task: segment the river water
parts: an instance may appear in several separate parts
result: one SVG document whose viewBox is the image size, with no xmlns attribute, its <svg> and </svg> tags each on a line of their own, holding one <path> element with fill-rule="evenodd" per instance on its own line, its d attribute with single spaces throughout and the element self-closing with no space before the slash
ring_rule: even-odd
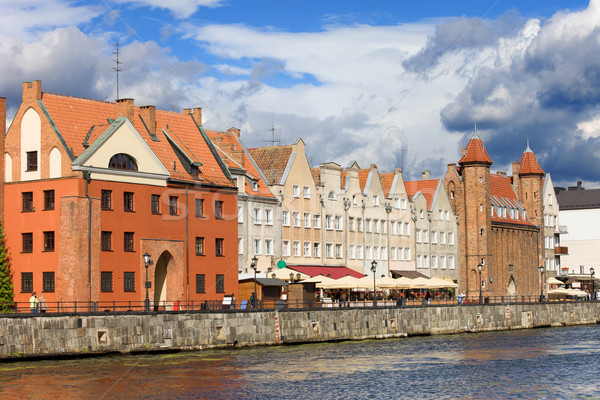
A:
<svg viewBox="0 0 600 400">
<path fill-rule="evenodd" d="M 113 356 L 72 360 L 23 361 L 0 364 L 0 399 L 320 399 L 600 399 L 600 325 L 586 326 L 440 336 L 415 337 L 400 339 L 219 350 L 127 356 Z"/>
</svg>

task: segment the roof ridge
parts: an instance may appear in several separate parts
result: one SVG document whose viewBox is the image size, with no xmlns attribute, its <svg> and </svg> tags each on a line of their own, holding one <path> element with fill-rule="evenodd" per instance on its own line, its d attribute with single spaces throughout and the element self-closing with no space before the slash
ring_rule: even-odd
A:
<svg viewBox="0 0 600 400">
<path fill-rule="evenodd" d="M 84 100 L 101 103 L 108 104 L 115 104 L 115 102 L 108 101 L 104 100 L 93 99 L 89 98 L 74 96 L 61 94 L 49 92 L 42 92 L 42 95 L 50 95 L 59 97 L 72 98 L 70 99 Z"/>
</svg>

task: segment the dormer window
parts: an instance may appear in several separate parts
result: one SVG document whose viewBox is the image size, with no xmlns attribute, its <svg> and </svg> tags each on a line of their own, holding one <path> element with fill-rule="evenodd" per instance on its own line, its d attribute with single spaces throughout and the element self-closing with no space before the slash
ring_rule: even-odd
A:
<svg viewBox="0 0 600 400">
<path fill-rule="evenodd" d="M 115 155 L 110 159 L 108 168 L 121 169 L 137 171 L 138 169 L 135 159 L 127 154 L 121 153 Z"/>
<path fill-rule="evenodd" d="M 253 191 L 258 191 L 258 183 L 257 181 L 253 181 L 252 184 Z"/>
</svg>

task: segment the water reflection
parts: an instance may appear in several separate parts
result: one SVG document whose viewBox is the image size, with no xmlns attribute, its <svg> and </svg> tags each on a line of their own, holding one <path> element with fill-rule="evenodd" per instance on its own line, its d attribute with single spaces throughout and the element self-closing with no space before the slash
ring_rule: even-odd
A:
<svg viewBox="0 0 600 400">
<path fill-rule="evenodd" d="M 148 399 L 180 399 L 188 398 L 217 399 L 335 399 L 344 398 L 395 399 L 407 398 L 466 399 L 511 398 L 518 399 L 541 398 L 600 398 L 596 371 L 600 361 L 600 328 L 596 326 L 413 338 L 389 340 L 256 348 L 236 350 L 221 350 L 154 355 L 118 356 L 90 359 L 10 363 L 0 364 L 0 397 L 14 399 L 90 399 L 94 398 L 119 399 L 141 398 Z"/>
</svg>

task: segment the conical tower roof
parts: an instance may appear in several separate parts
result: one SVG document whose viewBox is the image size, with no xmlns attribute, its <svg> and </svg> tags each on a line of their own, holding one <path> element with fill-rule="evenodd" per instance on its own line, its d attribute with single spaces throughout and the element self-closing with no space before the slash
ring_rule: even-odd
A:
<svg viewBox="0 0 600 400">
<path fill-rule="evenodd" d="M 529 140 L 527 140 L 527 146 L 521 158 L 520 163 L 519 175 L 544 175 L 545 173 L 539 164 L 535 155 L 530 148 L 529 144 Z"/>
<path fill-rule="evenodd" d="M 486 151 L 482 141 L 478 134 L 475 126 L 474 134 L 473 135 L 467 146 L 465 153 L 459 161 L 459 165 L 472 164 L 486 164 L 491 165 L 493 162 Z"/>
</svg>

